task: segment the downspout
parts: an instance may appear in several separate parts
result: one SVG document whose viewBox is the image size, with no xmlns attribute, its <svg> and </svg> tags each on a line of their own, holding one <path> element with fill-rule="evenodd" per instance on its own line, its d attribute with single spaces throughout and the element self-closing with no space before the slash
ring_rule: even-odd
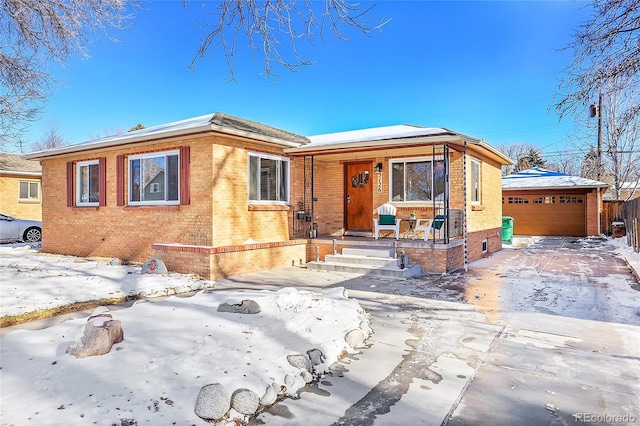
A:
<svg viewBox="0 0 640 426">
<path fill-rule="evenodd" d="M 601 206 L 601 189 L 599 186 L 597 189 L 597 235 L 600 236 L 601 234 L 601 213 L 602 215 Z M 588 211 L 586 216 L 588 217 Z"/>
<path fill-rule="evenodd" d="M 463 240 L 464 262 L 464 271 L 467 272 L 468 270 L 468 252 L 467 229 L 467 164 L 467 142 L 465 139 L 464 143 L 463 158 L 463 221 L 462 225 L 463 229 Z"/>
<path fill-rule="evenodd" d="M 314 203 L 316 200 L 314 194 L 314 157 L 312 154 L 311 159 L 311 186 L 310 191 L 311 201 L 310 205 L 311 209 L 311 221 L 312 235 L 314 235 L 314 238 L 317 237 L 316 232 L 314 208 Z"/>
</svg>

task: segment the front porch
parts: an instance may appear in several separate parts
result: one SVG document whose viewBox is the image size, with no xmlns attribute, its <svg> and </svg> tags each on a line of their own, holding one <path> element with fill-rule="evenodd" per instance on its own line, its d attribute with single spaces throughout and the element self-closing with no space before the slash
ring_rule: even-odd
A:
<svg viewBox="0 0 640 426">
<path fill-rule="evenodd" d="M 453 238 L 447 243 L 440 241 L 426 241 L 419 239 L 382 237 L 376 240 L 372 237 L 340 236 L 323 235 L 316 238 L 294 239 L 288 241 L 240 244 L 229 246 L 209 246 L 153 243 L 154 254 L 163 260 L 169 270 L 182 273 L 195 273 L 206 279 L 214 280 L 264 270 L 288 267 L 306 267 L 309 262 L 324 262 L 328 255 L 341 255 L 345 249 L 362 249 L 387 250 L 391 257 L 405 256 L 408 262 L 405 266 L 418 265 L 422 268 L 421 273 L 447 273 L 463 268 L 466 260 L 464 239 L 460 237 Z"/>
<path fill-rule="evenodd" d="M 307 262 L 324 262 L 328 255 L 342 255 L 345 249 L 355 249 L 388 250 L 394 258 L 399 258 L 403 256 L 408 260 L 403 267 L 407 268 L 411 265 L 419 265 L 422 269 L 421 273 L 447 273 L 463 268 L 465 263 L 465 253 L 464 240 L 460 237 L 450 239 L 447 244 L 439 240 L 434 241 L 421 239 L 402 238 L 398 239 L 384 237 L 376 239 L 372 237 L 344 236 L 321 236 L 317 238 L 309 239 L 307 243 Z"/>
</svg>

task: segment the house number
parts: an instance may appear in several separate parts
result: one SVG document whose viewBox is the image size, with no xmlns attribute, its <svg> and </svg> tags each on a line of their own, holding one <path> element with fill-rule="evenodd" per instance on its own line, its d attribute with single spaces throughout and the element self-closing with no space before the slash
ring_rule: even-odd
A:
<svg viewBox="0 0 640 426">
<path fill-rule="evenodd" d="M 378 174 L 377 188 L 377 192 L 380 193 L 382 193 L 383 192 L 382 187 L 382 179 L 381 174 L 382 173 Z"/>
</svg>

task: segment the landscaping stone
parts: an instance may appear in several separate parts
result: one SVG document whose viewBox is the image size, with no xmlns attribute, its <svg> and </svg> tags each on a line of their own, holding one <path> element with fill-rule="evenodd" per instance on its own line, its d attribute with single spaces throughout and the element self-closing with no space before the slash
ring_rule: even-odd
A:
<svg viewBox="0 0 640 426">
<path fill-rule="evenodd" d="M 294 368 L 302 369 L 308 372 L 312 372 L 312 367 L 311 363 L 307 357 L 303 355 L 299 354 L 292 355 L 288 355 L 287 360 L 291 366 L 296 367 Z"/>
<path fill-rule="evenodd" d="M 363 331 L 358 328 L 350 331 L 346 334 L 345 339 L 346 343 L 352 348 L 355 348 L 364 342 L 365 337 Z"/>
<path fill-rule="evenodd" d="M 207 420 L 214 420 L 222 418 L 229 410 L 231 402 L 230 396 L 229 395 L 221 384 L 217 383 L 214 383 L 203 386 L 200 390 L 196 400 L 194 411 L 200 418 Z"/>
<path fill-rule="evenodd" d="M 80 331 L 73 342 L 70 343 L 66 350 L 67 353 L 79 358 L 91 356 L 103 355 L 109 352 L 114 344 L 122 342 L 124 337 L 120 320 L 113 320 L 111 314 L 107 313 L 103 310 L 96 310 L 96 313 L 88 318 L 86 323 Z"/>
<path fill-rule="evenodd" d="M 219 305 L 217 311 L 220 312 L 225 312 L 245 314 L 256 314 L 262 311 L 258 303 L 252 300 L 244 300 L 239 304 L 233 304 L 223 303 Z"/>
<path fill-rule="evenodd" d="M 319 365 L 323 363 L 325 359 L 325 357 L 321 350 L 317 349 L 312 349 L 308 351 L 307 352 L 307 356 L 308 355 L 312 365 L 315 366 Z"/>
<path fill-rule="evenodd" d="M 253 415 L 257 410 L 259 406 L 259 398 L 252 390 L 242 388 L 237 390 L 232 394 L 231 399 L 231 407 L 237 411 L 242 414 L 249 415 Z"/>
<path fill-rule="evenodd" d="M 312 382 L 314 378 L 314 377 L 310 372 L 306 371 L 302 371 L 301 374 L 301 376 L 305 382 L 307 384 Z"/>
<path fill-rule="evenodd" d="M 273 404 L 277 401 L 278 393 L 280 386 L 273 382 L 272 385 L 267 386 L 264 394 L 260 400 L 260 404 L 264 406 L 269 406 Z"/>
<path fill-rule="evenodd" d="M 168 272 L 166 266 L 162 260 L 155 256 L 152 257 L 143 264 L 141 270 L 142 274 L 167 274 Z"/>
</svg>

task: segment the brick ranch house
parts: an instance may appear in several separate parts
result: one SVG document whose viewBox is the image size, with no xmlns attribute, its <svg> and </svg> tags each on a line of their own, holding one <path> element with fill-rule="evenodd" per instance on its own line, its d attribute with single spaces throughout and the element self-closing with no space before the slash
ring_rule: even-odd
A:
<svg viewBox="0 0 640 426">
<path fill-rule="evenodd" d="M 419 263 L 425 272 L 447 272 L 466 267 L 467 263 L 501 248 L 501 166 L 513 162 L 485 142 L 446 129 L 411 126 L 393 126 L 310 137 L 305 137 L 220 112 L 115 136 L 28 154 L 25 158 L 42 162 L 43 250 L 47 252 L 80 256 L 116 257 L 129 262 L 141 262 L 156 254 L 171 270 L 215 279 L 261 270 L 303 264 L 347 247 L 360 245 L 389 247 L 405 251 L 413 263 Z M 371 238 L 377 206 L 391 202 L 397 209 L 397 216 L 406 220 L 413 211 L 420 219 L 444 215 L 443 233 L 428 239 Z M 409 223 L 402 221 L 402 233 Z"/>
<path fill-rule="evenodd" d="M 31 161 L 23 159 L 19 154 L 0 153 L 0 209 L 2 213 L 22 219 L 36 220 L 40 221 L 42 217 L 41 202 L 41 165 L 36 161 Z"/>
</svg>

